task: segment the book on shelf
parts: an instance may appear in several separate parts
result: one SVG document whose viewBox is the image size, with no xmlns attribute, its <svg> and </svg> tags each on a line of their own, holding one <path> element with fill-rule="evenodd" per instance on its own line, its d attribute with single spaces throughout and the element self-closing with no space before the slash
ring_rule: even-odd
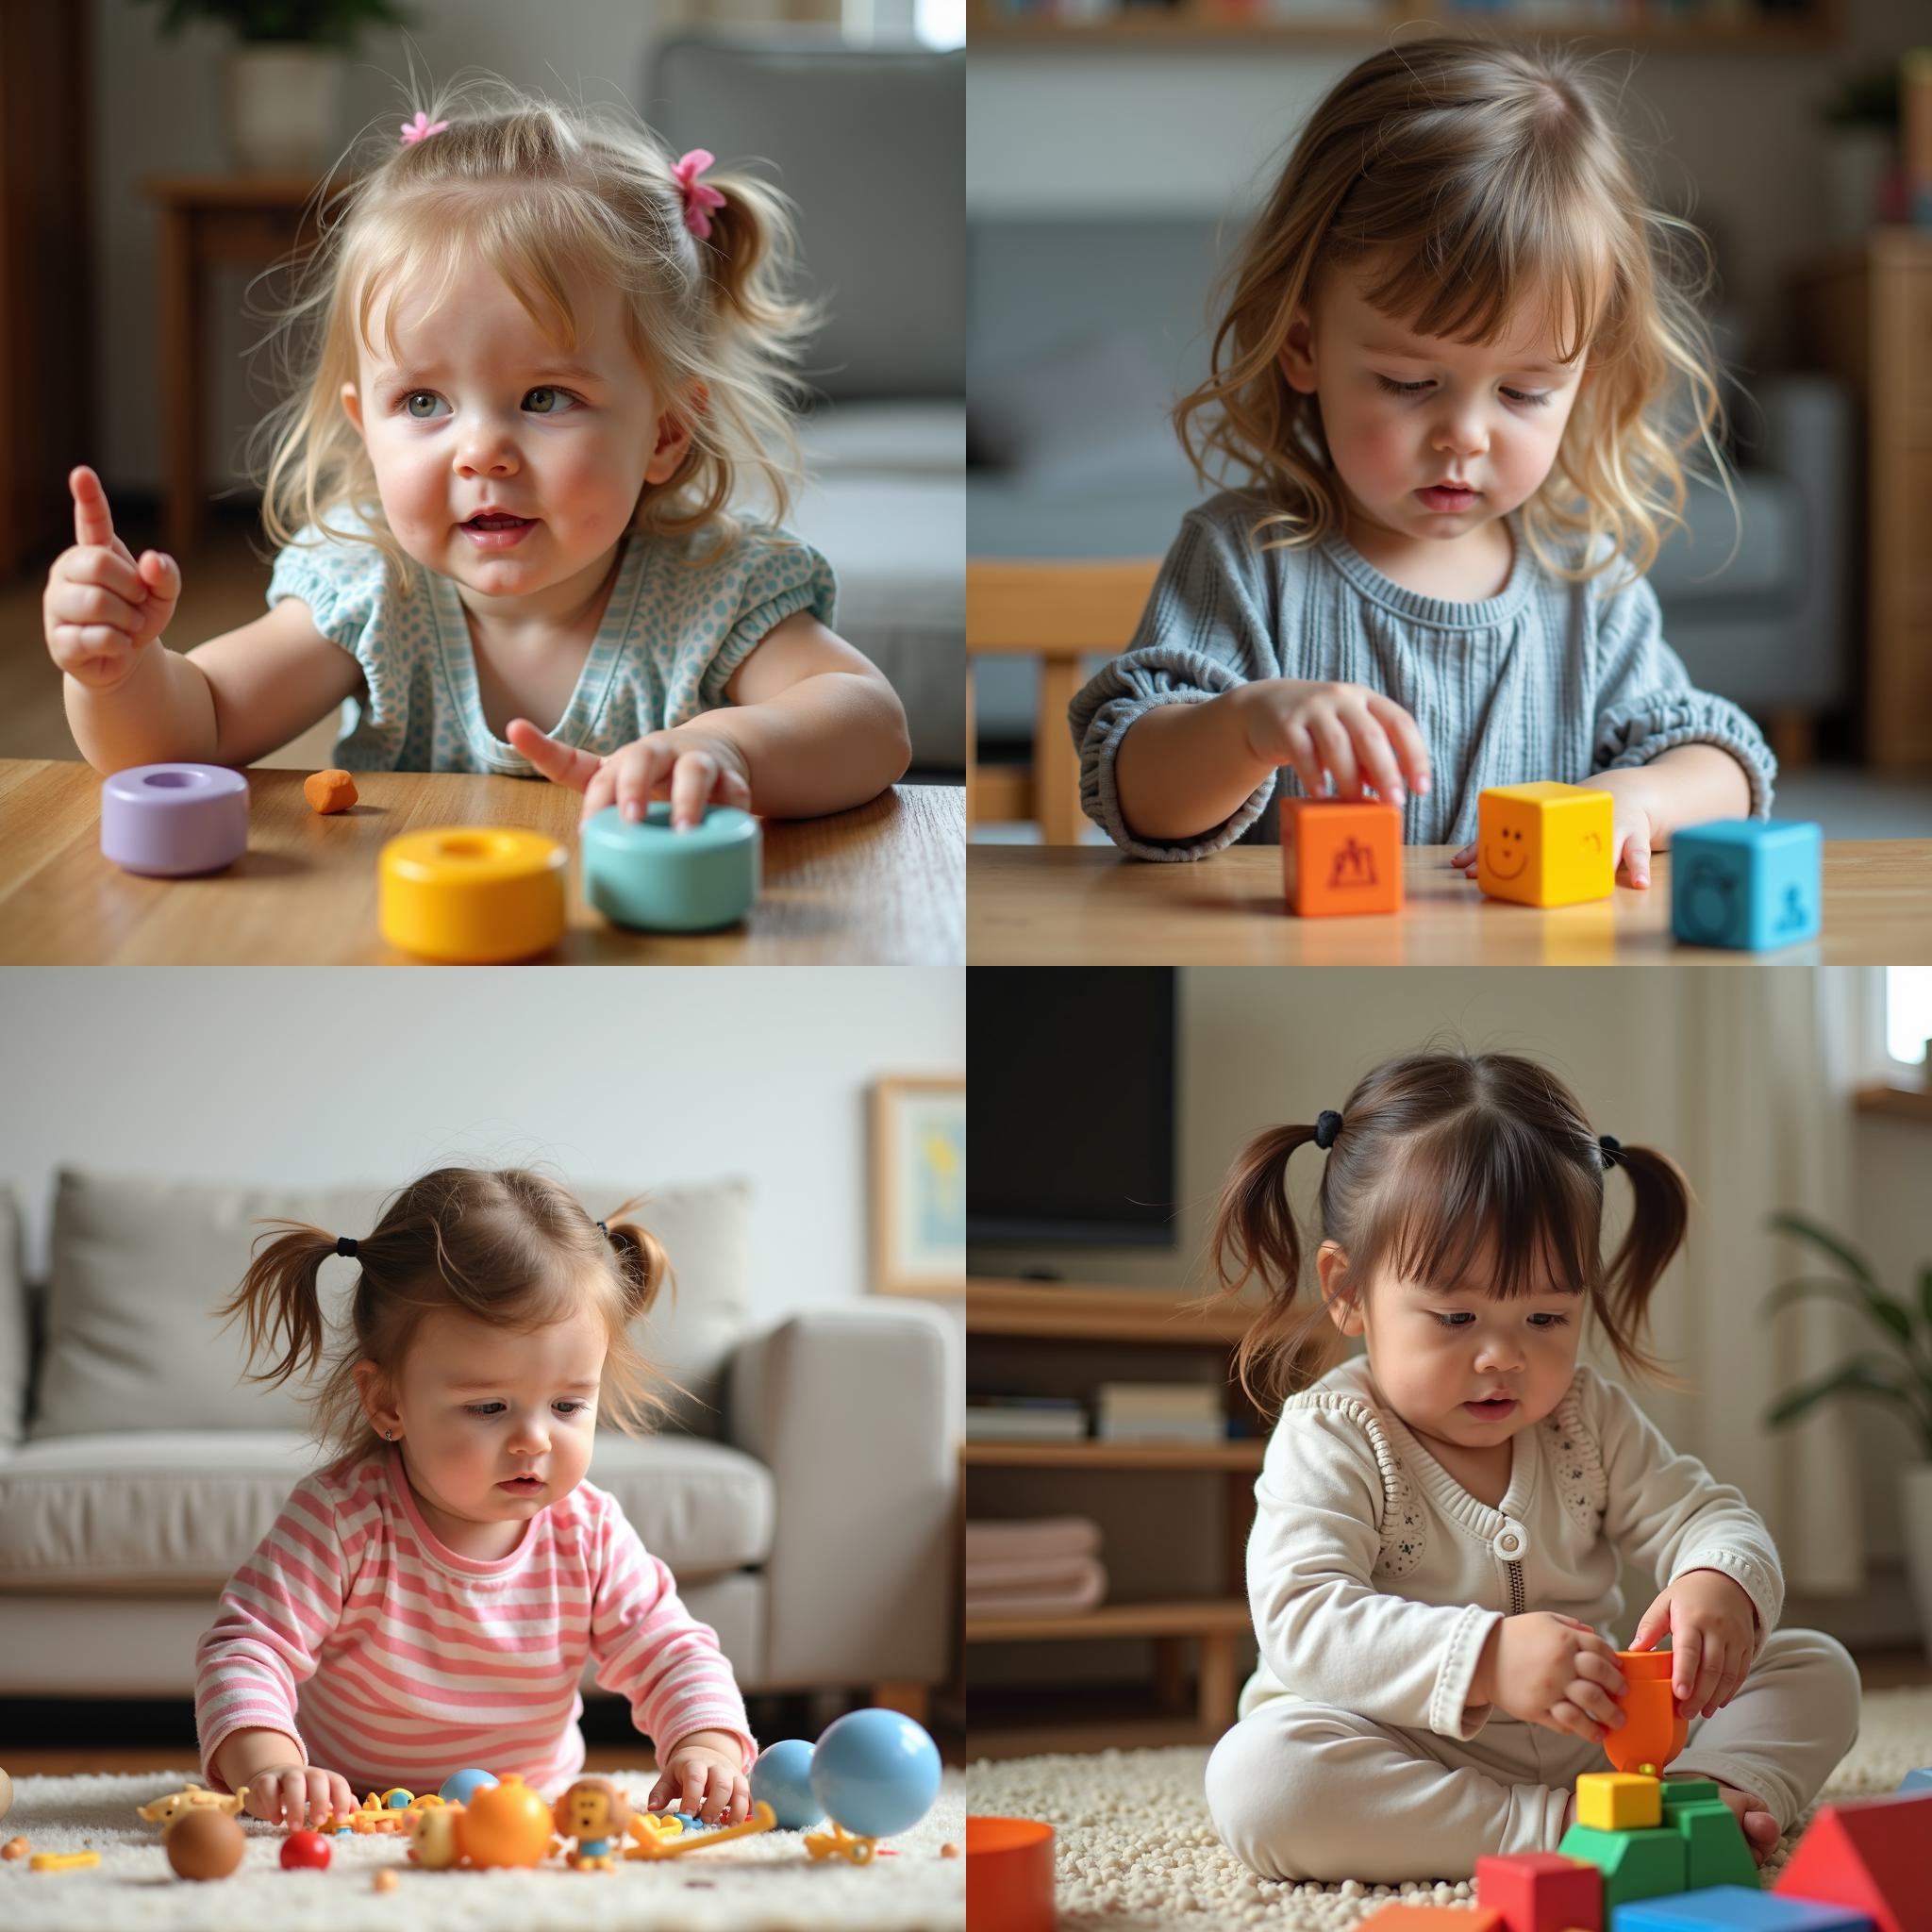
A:
<svg viewBox="0 0 1932 1932">
<path fill-rule="evenodd" d="M 1108 1383 L 1098 1386 L 1094 1398 L 1095 1434 L 1103 1440 L 1117 1441 L 1217 1442 L 1225 1440 L 1228 1431 L 1219 1386 L 1208 1384 L 1163 1384 Z"/>
<path fill-rule="evenodd" d="M 1065 1441 L 1085 1440 L 1089 1432 L 1089 1413 L 1076 1398 L 969 1391 L 966 1412 L 967 1441 Z"/>
</svg>

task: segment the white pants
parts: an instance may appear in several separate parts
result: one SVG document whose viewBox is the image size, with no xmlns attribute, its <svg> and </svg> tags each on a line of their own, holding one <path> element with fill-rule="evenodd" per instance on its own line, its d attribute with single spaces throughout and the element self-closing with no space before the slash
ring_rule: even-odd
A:
<svg viewBox="0 0 1932 1932">
<path fill-rule="evenodd" d="M 1205 1785 L 1212 1820 L 1222 1840 L 1256 1873 L 1275 1879 L 1379 1883 L 1471 1877 L 1478 1856 L 1557 1850 L 1571 1787 L 1579 1774 L 1611 1769 L 1596 1743 L 1496 1714 L 1466 1743 L 1427 1731 L 1382 1724 L 1342 1708 L 1281 1695 L 1263 1704 L 1223 1737 L 1210 1757 Z M 1850 1656 L 1836 1640 L 1811 1630 L 1774 1631 L 1731 1703 L 1707 1719 L 1691 1718 L 1686 1746 L 1667 1770 L 1696 1773 L 1756 1795 L 1785 1831 L 1811 1802 L 1857 1737 L 1861 1681 Z"/>
</svg>

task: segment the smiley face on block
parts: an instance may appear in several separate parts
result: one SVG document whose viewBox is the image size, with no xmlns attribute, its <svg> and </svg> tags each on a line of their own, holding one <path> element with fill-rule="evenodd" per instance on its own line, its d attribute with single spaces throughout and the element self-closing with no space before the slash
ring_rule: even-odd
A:
<svg viewBox="0 0 1932 1932">
<path fill-rule="evenodd" d="M 1612 801 L 1609 792 L 1551 782 L 1485 789 L 1480 794 L 1477 884 L 1488 896 L 1544 908 L 1607 898 L 1613 889 Z"/>
</svg>

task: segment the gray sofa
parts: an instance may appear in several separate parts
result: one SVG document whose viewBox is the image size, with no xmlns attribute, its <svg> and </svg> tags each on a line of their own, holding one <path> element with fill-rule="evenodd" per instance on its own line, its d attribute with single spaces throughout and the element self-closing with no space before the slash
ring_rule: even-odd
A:
<svg viewBox="0 0 1932 1932">
<path fill-rule="evenodd" d="M 824 399 L 801 437 L 810 478 L 791 525 L 830 558 L 840 583 L 837 629 L 885 671 L 908 708 L 915 778 L 960 777 L 964 761 L 964 50 L 849 45 L 837 35 L 788 28 L 775 33 L 680 33 L 653 46 L 645 63 L 648 118 L 680 151 L 703 146 L 724 162 L 758 158 L 771 164 L 760 172 L 795 200 L 807 291 L 828 304 L 829 318 L 808 357 L 805 376 Z"/>
<path fill-rule="evenodd" d="M 263 1535 L 295 1480 L 321 1462 L 297 1393 L 242 1382 L 242 1325 L 222 1326 L 208 1314 L 242 1276 L 259 1216 L 288 1215 L 344 1233 L 367 1232 L 381 1198 L 376 1189 L 286 1190 L 108 1176 L 68 1170 L 58 1175 L 45 1284 L 23 1278 L 19 1202 L 0 1185 L 0 1695 L 181 1695 L 192 1691 L 194 1649 L 221 1586 Z M 946 1671 L 955 1582 L 953 1453 L 945 1435 L 944 1325 L 924 1304 L 881 1298 L 753 1328 L 748 1261 L 749 1187 L 727 1182 L 660 1191 L 644 1213 L 677 1270 L 676 1298 L 641 1322 L 644 1350 L 691 1393 L 672 1428 L 641 1441 L 600 1429 L 589 1479 L 616 1494 L 647 1548 L 669 1564 L 692 1612 L 713 1625 L 745 1690 L 872 1689 L 912 1709 Z M 321 1275 L 325 1309 L 354 1284 L 354 1262 L 329 1259 Z M 634 1191 L 591 1184 L 578 1195 L 599 1212 Z"/>
<path fill-rule="evenodd" d="M 968 552 L 974 558 L 1118 558 L 1164 555 L 1185 511 L 1204 494 L 1164 415 L 1208 371 L 1209 284 L 1241 226 L 1196 218 L 979 220 L 970 225 Z M 1857 466 L 1852 400 L 1840 383 L 1820 375 L 1753 377 L 1750 397 L 1728 396 L 1741 444 L 1737 488 L 1742 533 L 1720 492 L 1693 486 L 1685 530 L 1669 539 L 1650 575 L 1663 608 L 1667 637 L 1699 685 L 1731 698 L 1764 721 L 1825 712 L 1846 700 L 1851 675 L 1847 603 Z M 986 659 L 974 667 L 978 739 L 988 751 L 1029 739 L 1035 677 L 1028 660 Z M 1736 354 L 1735 331 L 1719 328 L 1728 363 Z"/>
</svg>

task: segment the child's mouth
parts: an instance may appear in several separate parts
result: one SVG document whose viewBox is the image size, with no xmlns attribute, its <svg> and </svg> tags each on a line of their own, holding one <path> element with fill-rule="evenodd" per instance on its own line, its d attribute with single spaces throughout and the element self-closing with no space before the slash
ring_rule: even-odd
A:
<svg viewBox="0 0 1932 1932">
<path fill-rule="evenodd" d="M 512 1494 L 521 1495 L 534 1494 L 543 1489 L 545 1483 L 539 1477 L 522 1477 L 499 1482 L 497 1488 Z"/>
<path fill-rule="evenodd" d="M 1479 494 L 1472 489 L 1455 489 L 1438 486 L 1422 489 L 1417 493 L 1425 507 L 1433 510 L 1451 512 L 1469 508 Z"/>
<path fill-rule="evenodd" d="M 1517 1406 L 1515 1398 L 1502 1398 L 1467 1402 L 1463 1406 L 1468 1412 L 1481 1419 L 1499 1419 L 1511 1414 Z"/>
<path fill-rule="evenodd" d="M 517 543 L 533 525 L 534 520 L 497 515 L 475 519 L 460 525 L 465 535 L 479 548 L 489 550 L 508 548 Z"/>
</svg>

